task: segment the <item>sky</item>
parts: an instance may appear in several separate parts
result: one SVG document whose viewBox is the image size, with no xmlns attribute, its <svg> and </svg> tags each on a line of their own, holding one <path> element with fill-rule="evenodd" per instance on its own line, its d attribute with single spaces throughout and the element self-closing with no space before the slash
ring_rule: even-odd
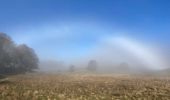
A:
<svg viewBox="0 0 170 100">
<path fill-rule="evenodd" d="M 157 68 L 159 67 L 156 65 L 164 65 L 160 56 L 165 56 L 169 55 L 168 50 L 170 50 L 170 39 L 169 41 L 170 33 L 170 1 L 168 0 L 0 0 L 0 31 L 6 33 L 18 44 L 26 43 L 28 45 L 33 48 L 40 58 L 41 59 L 54 59 L 66 61 L 70 61 L 76 59 L 81 60 L 85 58 L 89 58 L 95 56 L 97 60 L 101 58 L 109 60 L 113 59 L 112 56 L 116 55 L 115 49 L 120 48 L 129 54 L 134 55 L 132 58 L 135 58 L 145 60 L 144 62 Z M 153 62 L 159 62 L 155 65 L 153 65 Z M 120 61 L 121 59 L 127 57 L 120 57 Z M 117 53 L 122 55 L 122 52 Z M 151 59 L 146 61 L 146 58 Z M 114 42 L 114 40 L 120 40 Z M 115 50 L 109 50 L 113 48 Z"/>
</svg>

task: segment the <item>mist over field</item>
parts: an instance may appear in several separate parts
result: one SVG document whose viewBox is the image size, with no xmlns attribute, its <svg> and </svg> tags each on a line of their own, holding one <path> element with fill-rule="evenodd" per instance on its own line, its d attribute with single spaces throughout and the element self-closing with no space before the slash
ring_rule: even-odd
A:
<svg viewBox="0 0 170 100">
<path fill-rule="evenodd" d="M 13 36 L 17 43 L 22 43 L 21 40 L 22 39 L 26 43 L 32 45 L 33 48 L 36 48 L 36 51 L 40 59 L 40 68 L 39 66 L 40 71 L 51 71 L 55 72 L 62 71 L 67 71 L 70 65 L 74 65 L 78 69 L 83 69 L 85 70 L 90 60 L 96 60 L 98 64 L 98 71 L 101 72 L 115 72 L 123 69 L 119 68 L 122 63 L 127 63 L 127 72 L 149 71 L 162 70 L 169 68 L 169 63 L 167 59 L 169 59 L 168 52 L 168 48 L 163 44 L 158 44 L 158 42 L 150 39 L 144 39 L 138 36 L 135 37 L 132 33 L 118 32 L 116 29 L 106 28 L 103 26 L 95 23 L 91 24 L 86 22 L 85 24 L 82 22 L 76 23 L 76 20 L 71 23 L 67 23 L 58 25 L 54 25 L 46 27 L 44 26 L 36 29 L 40 29 L 31 32 L 27 31 L 27 33 L 32 33 L 27 35 L 19 35 Z M 34 34 L 40 31 L 38 30 L 42 31 L 41 36 Z M 22 38 L 19 39 L 17 37 Z M 47 33 L 50 32 L 51 34 Z M 154 33 L 153 36 L 154 38 Z"/>
<path fill-rule="evenodd" d="M 22 27 L 16 30 L 15 31 L 12 36 L 17 43 L 19 44 L 25 43 L 29 45 L 34 48 L 40 59 L 39 66 L 39 71 L 46 72 L 56 72 L 67 71 L 71 65 L 75 66 L 77 71 L 81 70 L 85 71 L 89 61 L 94 59 L 98 64 L 97 72 L 112 73 L 110 72 L 123 73 L 140 73 L 156 71 L 160 71 L 164 70 L 169 69 L 169 58 L 168 52 L 169 48 L 167 43 L 163 43 L 162 39 L 159 39 L 159 35 L 154 33 L 150 33 L 145 34 L 141 32 L 140 33 L 131 31 L 121 28 L 116 28 L 115 25 L 111 26 L 101 21 L 94 20 L 86 21 L 81 21 L 77 19 L 73 19 L 65 20 L 57 22 L 44 22 L 40 25 L 36 25 L 35 27 L 30 26 L 25 29 Z M 126 64 L 126 66 L 121 66 L 122 62 Z M 20 34 L 24 32 L 26 34 Z M 148 34 L 153 34 L 151 35 L 148 36 Z M 155 40 L 152 38 L 156 38 Z M 40 34 L 36 33 L 42 33 Z"/>
<path fill-rule="evenodd" d="M 16 23 L 9 18 L 9 21 L 2 21 L 3 26 L 1 27 L 1 31 L 8 34 L 17 44 L 26 44 L 35 50 L 39 58 L 39 70 L 45 71 L 55 71 L 66 70 L 72 65 L 79 69 L 84 69 L 87 67 L 89 60 L 95 60 L 98 64 L 98 70 L 102 71 L 106 71 L 114 72 L 121 69 L 120 67 L 121 63 L 126 63 L 129 70 L 133 71 L 158 70 L 164 70 L 169 68 L 169 34 L 168 25 L 165 18 L 164 12 L 168 10 L 163 7 L 164 3 L 160 5 L 162 9 L 161 11 L 150 9 L 150 3 L 146 1 L 138 1 L 143 3 L 138 7 L 132 4 L 127 3 L 133 6 L 123 5 L 127 4 L 115 1 L 108 3 L 112 1 L 101 1 L 99 2 L 95 0 L 91 2 L 84 1 L 76 3 L 72 3 L 69 1 L 65 2 L 59 0 L 57 4 L 56 3 L 52 4 L 51 2 L 47 3 L 46 4 L 44 0 L 41 5 L 42 10 L 36 7 L 36 5 L 32 5 L 32 1 L 28 1 L 24 2 L 20 1 L 14 3 L 14 5 L 10 4 L 14 9 L 3 6 L 4 9 L 7 9 L 11 12 L 19 12 L 14 16 Z M 52 8 L 56 6 L 56 9 L 62 8 L 64 10 L 58 10 L 56 11 Z M 100 4 L 97 7 L 92 5 L 97 2 Z M 5 12 L 1 19 L 6 19 L 3 17 L 8 16 Z M 132 1 L 137 5 L 140 5 L 137 1 Z M 23 6 L 22 5 L 29 5 L 28 8 Z M 8 4 L 8 1 L 3 3 Z M 142 17 L 143 14 L 146 17 Z M 159 5 L 157 3 L 154 5 Z M 82 9 L 77 9 L 80 7 Z M 42 12 L 44 9 L 44 13 Z M 159 14 L 159 16 L 155 15 Z M 31 21 L 27 21 L 27 19 Z M 79 6 L 84 5 L 81 7 Z"/>
<path fill-rule="evenodd" d="M 170 100 L 170 28 L 170 1 L 166 0 L 163 1 L 159 0 L 0 0 L 0 100 Z"/>
</svg>

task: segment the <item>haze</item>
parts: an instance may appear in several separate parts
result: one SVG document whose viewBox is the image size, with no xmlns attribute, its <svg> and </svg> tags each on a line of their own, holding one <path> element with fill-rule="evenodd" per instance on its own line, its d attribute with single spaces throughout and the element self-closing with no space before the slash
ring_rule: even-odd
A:
<svg viewBox="0 0 170 100">
<path fill-rule="evenodd" d="M 50 71 L 55 69 L 55 71 L 62 70 L 66 70 L 69 66 L 73 64 L 78 68 L 85 68 L 90 60 L 95 60 L 98 62 L 100 70 L 105 70 L 109 71 L 110 69 L 115 70 L 119 64 L 123 62 L 128 63 L 129 67 L 134 70 L 148 69 L 151 70 L 161 70 L 169 68 L 169 60 L 170 56 L 168 51 L 170 50 L 169 31 L 170 33 L 169 26 L 170 19 L 169 6 L 169 1 L 160 2 L 153 0 L 135 0 L 127 1 L 117 0 L 119 1 L 111 0 L 93 0 L 89 2 L 88 0 L 35 0 L 16 0 L 12 1 L 6 0 L 2 0 L 0 10 L 1 14 L 0 19 L 0 30 L 8 34 L 19 44 L 25 43 L 32 47 L 38 55 L 40 59 L 40 70 Z"/>
</svg>

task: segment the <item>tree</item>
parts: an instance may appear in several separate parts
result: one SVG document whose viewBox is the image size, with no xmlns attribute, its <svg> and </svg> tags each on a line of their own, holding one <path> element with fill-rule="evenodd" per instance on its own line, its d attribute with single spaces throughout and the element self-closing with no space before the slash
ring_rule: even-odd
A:
<svg viewBox="0 0 170 100">
<path fill-rule="evenodd" d="M 75 66 L 73 65 L 72 64 L 69 68 L 69 72 L 74 72 L 75 70 Z"/>
<path fill-rule="evenodd" d="M 29 48 L 28 46 L 24 44 L 25 45 L 20 45 L 18 46 L 13 42 L 11 38 L 4 33 L 0 33 L 0 74 L 18 73 L 22 73 L 29 72 L 37 68 L 38 68 L 38 58 L 35 53 L 33 49 Z"/>
<path fill-rule="evenodd" d="M 98 66 L 97 61 L 95 60 L 90 60 L 88 64 L 87 69 L 89 71 L 96 71 Z"/>
<path fill-rule="evenodd" d="M 33 71 L 33 70 L 38 68 L 38 62 L 39 62 L 38 58 L 35 53 L 33 49 L 28 47 L 27 45 L 23 44 L 18 46 L 17 45 L 17 50 L 18 64 L 19 69 L 23 72 L 29 72 Z"/>
<path fill-rule="evenodd" d="M 123 63 L 120 63 L 117 69 L 118 72 L 126 73 L 130 71 L 129 64 L 125 62 L 121 62 Z"/>
<path fill-rule="evenodd" d="M 9 73 L 7 72 L 12 71 L 10 70 L 12 66 L 11 67 L 11 63 L 13 59 L 12 58 L 13 51 L 15 47 L 14 43 L 13 42 L 9 36 L 8 36 L 4 33 L 0 33 L 0 73 Z"/>
</svg>

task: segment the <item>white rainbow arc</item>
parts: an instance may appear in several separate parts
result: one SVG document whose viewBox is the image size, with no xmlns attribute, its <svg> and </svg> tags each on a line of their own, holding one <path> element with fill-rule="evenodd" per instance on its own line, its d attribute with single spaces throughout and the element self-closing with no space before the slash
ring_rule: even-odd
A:
<svg viewBox="0 0 170 100">
<path fill-rule="evenodd" d="M 148 66 L 149 66 L 149 68 L 157 70 L 164 69 L 165 67 L 165 65 L 163 61 L 161 60 L 159 55 L 155 53 L 153 53 L 155 52 L 151 50 L 145 46 L 141 44 L 126 37 L 115 37 L 117 38 L 112 38 L 110 41 L 110 43 L 115 44 L 119 46 L 124 49 L 138 58 L 145 64 Z"/>
<path fill-rule="evenodd" d="M 82 34 L 78 34 L 80 33 L 75 30 L 79 30 L 83 31 L 86 30 L 90 30 L 89 33 L 95 33 L 94 37 L 99 35 L 97 34 L 100 30 L 102 34 L 105 33 L 108 33 L 108 31 L 106 32 L 96 26 L 93 30 L 93 27 L 89 29 L 83 29 L 85 28 L 81 25 L 74 25 L 71 27 L 64 26 L 58 27 L 53 27 L 49 26 L 45 28 L 45 30 L 42 29 L 45 27 L 41 27 L 35 30 L 35 32 L 32 28 L 32 30 L 27 32 L 25 29 L 24 32 L 20 32 L 15 36 L 13 36 L 17 43 L 21 44 L 22 43 L 26 43 L 33 46 L 33 44 L 35 48 L 37 48 L 34 44 L 41 45 L 41 42 L 44 41 L 50 40 L 52 38 L 56 38 L 57 41 L 57 38 L 66 38 L 68 37 L 75 38 L 75 36 L 80 35 L 84 35 Z M 154 69 L 162 69 L 166 67 L 165 65 L 166 65 L 164 61 L 162 61 L 162 60 L 158 54 L 154 53 L 154 50 L 150 50 L 149 48 L 144 45 L 141 44 L 136 41 L 134 41 L 129 38 L 124 36 L 122 37 L 115 37 L 114 35 L 114 37 L 110 39 L 106 38 L 107 42 L 111 43 L 113 46 L 117 45 L 124 49 L 138 58 L 147 65 Z M 31 34 L 26 34 L 22 35 L 20 34 L 26 32 Z M 35 34 L 37 33 L 43 33 L 40 37 L 40 34 Z M 110 34 L 113 31 L 109 31 Z M 102 35 L 102 40 L 104 36 Z M 82 29 L 80 28 L 83 27 Z M 15 32 L 17 33 L 17 31 Z M 90 35 L 92 34 L 88 34 Z M 79 28 L 76 28 L 77 27 Z M 49 34 L 50 33 L 52 34 Z M 100 42 L 100 39 L 99 40 Z"/>
</svg>

